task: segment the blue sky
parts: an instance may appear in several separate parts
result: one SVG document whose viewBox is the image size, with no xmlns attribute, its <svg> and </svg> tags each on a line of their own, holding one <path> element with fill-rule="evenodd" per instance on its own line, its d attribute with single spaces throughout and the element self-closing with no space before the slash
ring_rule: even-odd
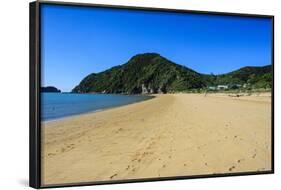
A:
<svg viewBox="0 0 281 190">
<path fill-rule="evenodd" d="M 226 73 L 245 66 L 261 66 L 271 64 L 271 20 L 264 18 L 257 18 L 226 16 L 220 16 L 201 14 L 185 14 L 161 12 L 136 11 L 128 10 L 52 5 L 46 4 L 41 7 L 41 28 L 42 86 L 55 86 L 63 91 L 71 91 L 84 77 L 93 72 L 98 73 L 114 66 L 126 63 L 133 55 L 148 52 L 156 52 L 178 64 L 184 65 L 198 72 L 209 74 L 211 73 L 218 74 Z"/>
</svg>

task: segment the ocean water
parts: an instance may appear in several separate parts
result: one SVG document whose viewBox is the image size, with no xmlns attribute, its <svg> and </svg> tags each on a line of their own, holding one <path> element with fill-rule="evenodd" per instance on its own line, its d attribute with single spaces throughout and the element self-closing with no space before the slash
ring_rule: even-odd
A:
<svg viewBox="0 0 281 190">
<path fill-rule="evenodd" d="M 100 111 L 104 109 L 109 108 L 125 105 L 145 100 L 152 98 L 147 96 L 133 95 L 123 95 L 101 94 L 82 94 L 60 93 L 41 93 L 41 120 L 44 121 L 52 120 L 75 115 L 89 112 Z"/>
</svg>

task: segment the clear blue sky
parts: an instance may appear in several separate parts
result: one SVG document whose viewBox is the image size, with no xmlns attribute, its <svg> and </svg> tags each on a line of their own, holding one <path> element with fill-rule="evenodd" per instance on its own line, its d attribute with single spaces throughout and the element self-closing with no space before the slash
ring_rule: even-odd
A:
<svg viewBox="0 0 281 190">
<path fill-rule="evenodd" d="M 50 85 L 55 86 L 63 91 L 69 91 L 73 88 L 87 75 L 91 73 L 103 71 L 114 66 L 126 63 L 132 56 L 139 53 L 152 52 L 156 52 L 178 64 L 184 65 L 198 72 L 210 74 L 210 73 L 219 74 L 226 73 L 245 66 L 261 66 L 271 64 L 271 20 L 264 18 L 256 18 L 194 14 L 186 14 L 157 12 L 137 11 L 114 9 L 97 8 L 66 6 L 50 5 L 44 4 L 41 9 L 42 17 L 41 39 L 42 46 L 41 50 L 42 60 L 42 86 Z"/>
</svg>

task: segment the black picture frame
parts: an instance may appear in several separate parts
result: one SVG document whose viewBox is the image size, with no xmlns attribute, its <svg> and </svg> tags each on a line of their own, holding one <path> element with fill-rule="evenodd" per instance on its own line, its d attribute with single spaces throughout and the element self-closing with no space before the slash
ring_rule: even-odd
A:
<svg viewBox="0 0 281 190">
<path fill-rule="evenodd" d="M 238 13 L 216 12 L 192 10 L 173 9 L 145 7 L 141 7 L 97 4 L 81 3 L 55 2 L 56 1 L 36 1 L 29 4 L 29 24 L 30 34 L 29 38 L 30 64 L 29 68 L 30 74 L 29 104 L 29 122 L 30 120 L 29 129 L 29 183 L 30 187 L 37 188 L 63 187 L 76 186 L 94 185 L 123 183 L 144 182 L 171 180 L 191 179 L 198 178 L 226 177 L 231 176 L 257 175 L 260 174 L 274 174 L 274 15 L 266 15 Z M 244 172 L 221 174 L 210 174 L 202 175 L 182 176 L 152 178 L 138 179 L 122 180 L 102 181 L 90 182 L 84 183 L 84 182 L 72 184 L 51 185 L 43 186 L 41 183 L 41 138 L 40 103 L 41 99 L 40 94 L 40 84 L 41 78 L 40 67 L 41 69 L 40 61 L 41 57 L 40 52 L 40 32 L 41 28 L 40 21 L 40 6 L 44 4 L 87 7 L 99 7 L 117 9 L 138 10 L 151 11 L 155 12 L 159 11 L 163 12 L 184 13 L 191 13 L 213 15 L 217 15 L 243 17 L 268 18 L 272 20 L 272 50 L 271 54 L 272 74 L 271 105 L 271 155 L 271 170 L 255 172 Z"/>
</svg>

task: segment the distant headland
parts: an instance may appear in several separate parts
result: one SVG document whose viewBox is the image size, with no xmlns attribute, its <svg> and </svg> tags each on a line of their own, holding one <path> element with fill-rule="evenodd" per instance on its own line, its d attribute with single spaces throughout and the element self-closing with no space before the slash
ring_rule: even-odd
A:
<svg viewBox="0 0 281 190">
<path fill-rule="evenodd" d="M 62 91 L 60 90 L 55 87 L 51 86 L 46 86 L 48 87 L 41 87 L 40 91 L 43 92 L 60 93 Z"/>
</svg>

